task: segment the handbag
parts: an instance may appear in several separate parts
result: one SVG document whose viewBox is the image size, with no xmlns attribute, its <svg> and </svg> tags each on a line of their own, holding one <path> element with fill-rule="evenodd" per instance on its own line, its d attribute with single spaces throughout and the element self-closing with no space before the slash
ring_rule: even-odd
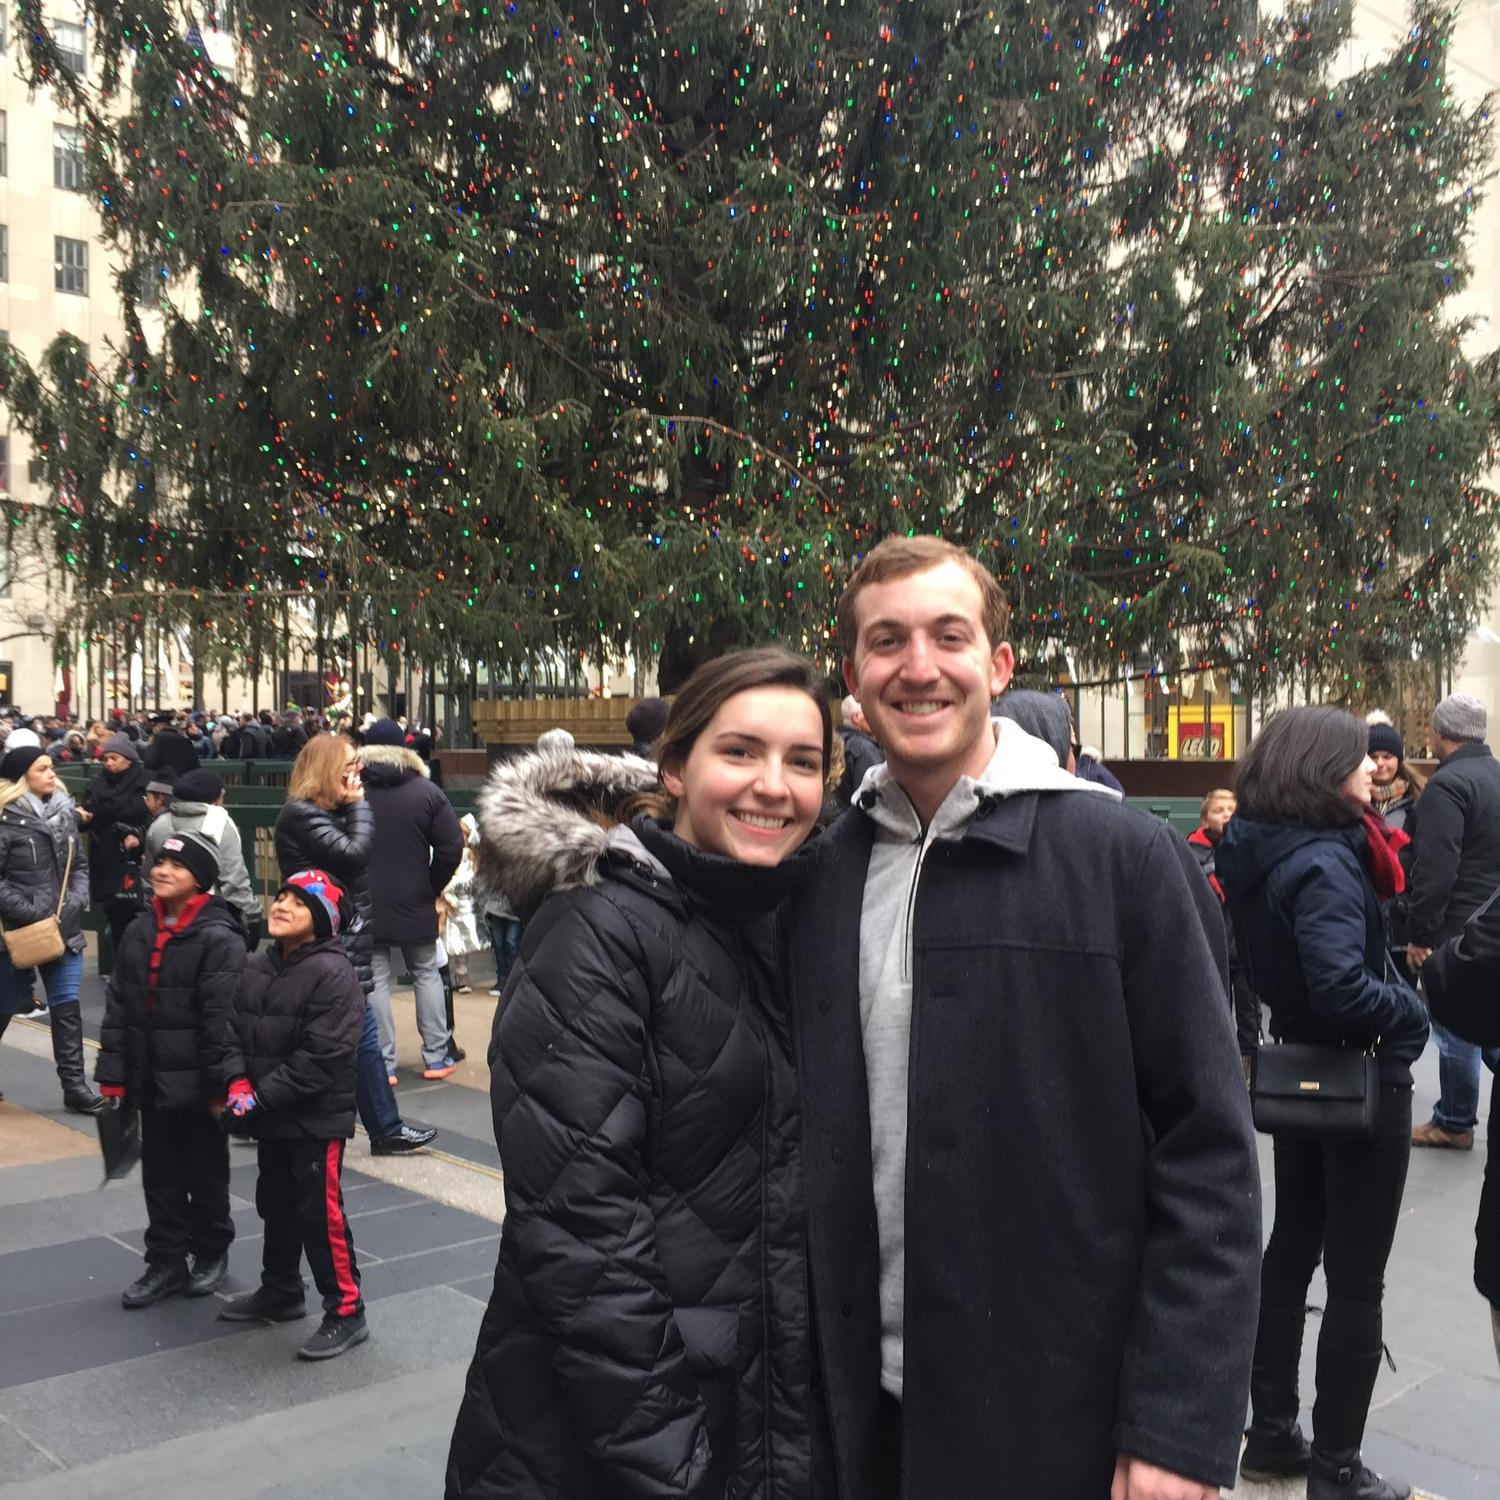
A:
<svg viewBox="0 0 1500 1500">
<path fill-rule="evenodd" d="M 57 912 L 38 921 L 7 930 L 0 929 L 0 934 L 13 968 L 19 970 L 31 969 L 62 957 L 66 951 L 66 943 L 61 931 L 60 916 L 65 904 L 73 859 L 73 842 L 70 838 L 65 871 L 61 883 Z"/>
<path fill-rule="evenodd" d="M 1275 1043 L 1261 1045 L 1253 1055 L 1250 1088 L 1252 1116 L 1257 1132 L 1326 1141 L 1356 1141 L 1373 1139 L 1378 1121 L 1380 1086 L 1378 1062 L 1373 1044 L 1366 1050 L 1319 1044 Z"/>
</svg>

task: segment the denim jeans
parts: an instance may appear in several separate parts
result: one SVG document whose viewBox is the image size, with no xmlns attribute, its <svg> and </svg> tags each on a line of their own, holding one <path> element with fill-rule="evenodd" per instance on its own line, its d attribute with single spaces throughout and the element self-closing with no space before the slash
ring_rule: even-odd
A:
<svg viewBox="0 0 1500 1500">
<path fill-rule="evenodd" d="M 40 976 L 49 1008 L 78 1002 L 83 965 L 83 953 L 66 952 L 61 957 L 38 967 L 35 972 Z M 29 989 L 25 976 L 29 972 L 13 969 L 5 947 L 0 943 L 0 1012 L 10 1017 L 16 1013 Z"/>
<path fill-rule="evenodd" d="M 495 987 L 502 990 L 518 952 L 523 926 L 518 919 L 486 912 L 486 919 L 495 959 L 496 976 Z"/>
<path fill-rule="evenodd" d="M 356 1080 L 356 1099 L 358 1114 L 371 1141 L 392 1136 L 400 1130 L 402 1121 L 394 1093 L 390 1086 L 380 1043 L 376 1015 L 368 1001 L 365 1006 L 362 1030 L 357 1053 Z"/>
<path fill-rule="evenodd" d="M 370 998 L 379 1026 L 381 1047 L 389 1075 L 395 1075 L 397 1053 L 391 997 L 391 955 L 394 950 L 400 953 L 413 982 L 418 1029 L 421 1036 L 424 1067 L 437 1068 L 448 1062 L 450 1041 L 443 988 L 437 965 L 437 943 L 397 944 L 376 943 L 372 950 L 373 991 Z"/>
<path fill-rule="evenodd" d="M 1481 1060 L 1493 1072 L 1500 1070 L 1500 1048 L 1485 1049 L 1462 1040 L 1434 1020 L 1430 1028 L 1439 1052 L 1439 1097 L 1434 1106 L 1432 1119 L 1440 1128 L 1453 1133 L 1471 1132 L 1477 1123 L 1480 1088 L 1480 1070 Z"/>
</svg>

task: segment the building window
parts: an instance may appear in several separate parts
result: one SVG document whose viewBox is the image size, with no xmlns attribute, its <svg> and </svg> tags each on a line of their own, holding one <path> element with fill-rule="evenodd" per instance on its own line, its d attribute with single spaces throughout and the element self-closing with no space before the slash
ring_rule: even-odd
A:
<svg viewBox="0 0 1500 1500">
<path fill-rule="evenodd" d="M 57 21 L 52 24 L 53 40 L 63 63 L 72 73 L 81 77 L 86 73 L 87 65 L 84 26 L 78 23 L 67 21 Z"/>
<path fill-rule="evenodd" d="M 156 308 L 160 306 L 164 277 L 163 272 L 164 268 L 148 264 L 140 267 L 137 273 L 137 305 L 144 308 Z"/>
<path fill-rule="evenodd" d="M 84 188 L 84 132 L 73 126 L 55 125 L 53 133 L 54 187 L 68 191 L 81 192 Z"/>
<path fill-rule="evenodd" d="M 55 239 L 55 289 L 62 292 L 83 296 L 88 296 L 88 247 L 85 241 L 58 236 Z"/>
<path fill-rule="evenodd" d="M 8 282 L 8 226 L 0 225 L 0 282 Z"/>
<path fill-rule="evenodd" d="M 0 110 L 0 176 L 8 175 L 8 116 L 6 111 Z"/>
</svg>

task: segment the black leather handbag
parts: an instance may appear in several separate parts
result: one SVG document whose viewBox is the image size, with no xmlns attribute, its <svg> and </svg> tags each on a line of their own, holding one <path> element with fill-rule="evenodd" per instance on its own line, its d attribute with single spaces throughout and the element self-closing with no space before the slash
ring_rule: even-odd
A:
<svg viewBox="0 0 1500 1500">
<path fill-rule="evenodd" d="M 1355 1141 L 1372 1139 L 1377 1128 L 1380 1092 L 1379 1069 L 1375 1051 L 1318 1044 L 1274 1043 L 1261 1045 L 1253 1055 L 1250 1089 L 1253 1122 L 1258 1132 L 1316 1140 Z"/>
</svg>

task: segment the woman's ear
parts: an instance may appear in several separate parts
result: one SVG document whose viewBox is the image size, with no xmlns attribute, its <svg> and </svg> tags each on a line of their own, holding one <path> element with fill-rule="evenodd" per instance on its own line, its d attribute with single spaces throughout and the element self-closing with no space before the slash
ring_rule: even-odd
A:
<svg viewBox="0 0 1500 1500">
<path fill-rule="evenodd" d="M 676 756 L 669 761 L 662 762 L 659 768 L 661 786 L 673 800 L 680 800 L 684 794 L 684 785 L 681 774 L 682 762 Z"/>
</svg>

